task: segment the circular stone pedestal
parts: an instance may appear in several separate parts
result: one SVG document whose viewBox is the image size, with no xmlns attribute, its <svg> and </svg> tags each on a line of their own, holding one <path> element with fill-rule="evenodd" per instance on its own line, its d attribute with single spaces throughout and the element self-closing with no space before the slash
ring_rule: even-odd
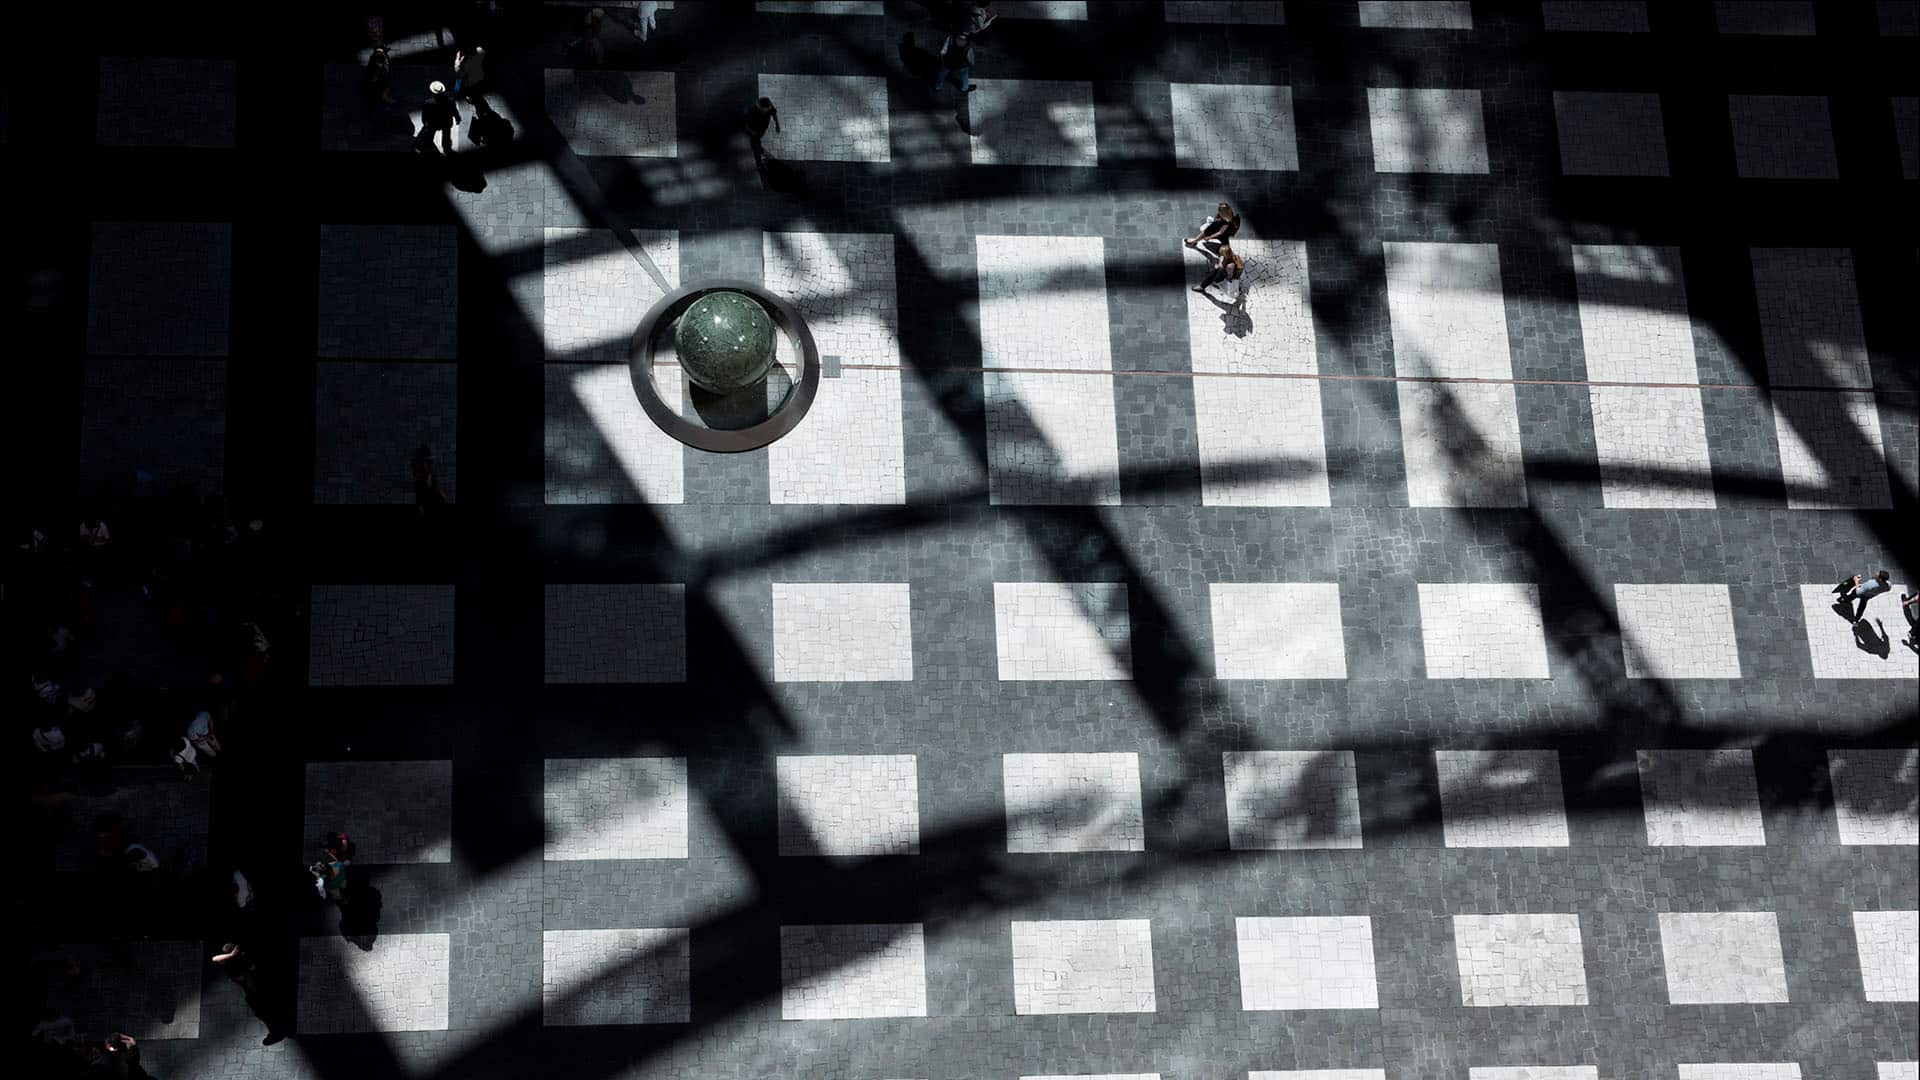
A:
<svg viewBox="0 0 1920 1080">
<path fill-rule="evenodd" d="M 689 382 L 716 395 L 728 395 L 762 382 L 775 360 L 775 328 L 763 305 L 740 292 L 716 291 L 699 298 L 681 314 L 673 333 L 675 353 Z"/>
</svg>

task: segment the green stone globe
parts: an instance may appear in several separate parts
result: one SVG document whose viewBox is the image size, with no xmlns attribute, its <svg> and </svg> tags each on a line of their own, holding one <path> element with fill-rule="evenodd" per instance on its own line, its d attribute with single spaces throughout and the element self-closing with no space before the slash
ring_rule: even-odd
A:
<svg viewBox="0 0 1920 1080">
<path fill-rule="evenodd" d="M 749 386 L 764 378 L 775 359 L 775 326 L 765 309 L 756 301 L 740 292 L 720 291 L 701 297 L 685 310 L 674 329 L 674 346 L 685 376 L 696 385 L 714 394 L 728 394 Z"/>
</svg>

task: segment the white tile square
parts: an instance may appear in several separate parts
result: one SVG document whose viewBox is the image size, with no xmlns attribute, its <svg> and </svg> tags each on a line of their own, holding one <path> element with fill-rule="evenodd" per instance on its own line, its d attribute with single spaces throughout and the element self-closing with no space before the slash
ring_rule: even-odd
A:
<svg viewBox="0 0 1920 1080">
<path fill-rule="evenodd" d="M 1378 1009 L 1370 917 L 1342 917 L 1241 917 L 1235 919 L 1243 1010 Z"/>
<path fill-rule="evenodd" d="M 1042 80 L 976 79 L 967 103 L 971 121 L 969 151 L 972 165 L 1025 165 L 1093 167 L 1098 165 L 1094 105 L 1090 82 Z"/>
<path fill-rule="evenodd" d="M 631 71 L 608 68 L 581 69 L 548 69 L 544 72 L 546 111 L 571 151 L 581 156 L 613 156 L 655 158 L 677 157 L 676 98 L 674 72 Z"/>
<path fill-rule="evenodd" d="M 1119 504 L 1118 439 L 1111 376 L 1112 363 L 1103 246 L 1100 237 L 979 236 L 975 236 L 983 373 L 991 501 L 997 504 Z"/>
<path fill-rule="evenodd" d="M 781 755 L 776 764 L 779 804 L 779 855 L 851 857 L 918 854 L 920 829 L 916 757 L 912 755 Z"/>
<path fill-rule="evenodd" d="M 1867 388 L 1873 385 L 1856 275 L 1849 248 L 1757 247 L 1749 250 L 1762 333 L 1762 349 L 1769 383 L 1777 387 Z"/>
<path fill-rule="evenodd" d="M 1677 1080 L 1801 1080 L 1801 1073 L 1797 1063 L 1738 1062 L 1734 1063 L 1682 1063 L 1677 1065 Z"/>
<path fill-rule="evenodd" d="M 1290 87 L 1252 84 L 1204 84 L 1170 83 L 1175 159 L 1180 166 L 1190 168 L 1277 171 L 1296 171 L 1299 167 Z"/>
<path fill-rule="evenodd" d="M 1388 88 L 1370 87 L 1367 92 L 1375 171 L 1383 173 L 1489 173 L 1489 163 L 1480 91 L 1472 90 Z"/>
<path fill-rule="evenodd" d="M 624 1025 L 690 1022 L 691 1016 L 690 971 L 690 931 L 686 928 L 616 928 L 576 930 L 545 930 L 542 934 L 542 1021 L 545 1026 Z"/>
<path fill-rule="evenodd" d="M 679 285 L 678 232 L 665 230 L 632 230 L 631 238 L 667 282 L 665 290 L 613 229 L 551 228 L 544 229 L 541 326 L 546 362 L 616 363 L 624 370 L 631 339 L 648 309 Z"/>
<path fill-rule="evenodd" d="M 1686 750 L 1639 750 L 1636 757 L 1641 786 L 1648 845 L 1658 846 L 1759 846 L 1767 843 L 1750 749 Z"/>
<path fill-rule="evenodd" d="M 1570 844 L 1557 751 L 1550 750 L 1501 750 L 1493 751 L 1434 751 L 1443 818 L 1444 843 L 1448 848 L 1509 847 L 1565 847 Z"/>
<path fill-rule="evenodd" d="M 686 681 L 687 638 L 685 584 L 547 584 L 544 589 L 543 680 L 549 684 L 630 684 Z"/>
<path fill-rule="evenodd" d="M 1347 679 L 1339 586 L 1335 583 L 1210 583 L 1209 587 L 1216 679 Z"/>
<path fill-rule="evenodd" d="M 1003 17 L 1021 19 L 1068 20 L 1085 21 L 1088 17 L 1087 0 L 999 0 L 994 9 Z"/>
<path fill-rule="evenodd" d="M 1190 355 L 1194 378 L 1195 412 L 1202 473 L 1202 498 L 1205 505 L 1330 505 L 1320 387 L 1317 378 L 1269 378 L 1273 375 L 1318 375 L 1306 245 L 1303 241 L 1240 239 L 1234 245 L 1247 264 L 1240 293 L 1231 302 L 1186 290 Z"/>
<path fill-rule="evenodd" d="M 1809 0 L 1715 0 L 1713 6 L 1717 31 L 1722 34 L 1809 35 L 1815 33 L 1814 4 Z"/>
<path fill-rule="evenodd" d="M 1163 0 L 1163 16 L 1168 23 L 1216 23 L 1262 25 L 1284 25 L 1284 0 Z"/>
<path fill-rule="evenodd" d="M 1877 640 L 1880 624 L 1886 624 L 1887 657 L 1862 647 L 1869 626 L 1853 626 L 1833 609 L 1832 585 L 1801 585 L 1799 592 L 1813 675 L 1821 679 L 1920 679 L 1920 658 L 1898 645 L 1905 619 L 1895 610 L 1900 595 L 1911 590 L 1904 582 L 1892 582 L 1891 592 L 1872 599 L 1864 616 Z"/>
<path fill-rule="evenodd" d="M 1626 671 L 1629 678 L 1678 679 L 1736 679 L 1742 675 L 1734 630 L 1730 592 L 1725 584 L 1616 584 L 1614 590 Z"/>
<path fill-rule="evenodd" d="M 452 860 L 453 761 L 444 760 L 309 762 L 305 767 L 302 835 L 309 840 L 333 831 L 348 831 L 355 847 L 355 861 L 368 865 L 446 863 Z"/>
<path fill-rule="evenodd" d="M 1363 843 L 1355 757 L 1352 751 L 1230 751 L 1222 753 L 1230 847 L 1240 850 L 1360 849 Z"/>
<path fill-rule="evenodd" d="M 1905 1062 L 1876 1062 L 1876 1080 L 1920 1080 L 1920 1061 L 1909 1061 Z"/>
<path fill-rule="evenodd" d="M 1438 679 L 1465 678 L 1542 679 L 1550 677 L 1537 585 L 1513 583 L 1420 583 L 1418 589 L 1427 677 Z"/>
<path fill-rule="evenodd" d="M 449 685 L 454 682 L 456 590 L 453 585 L 411 584 L 314 584 L 310 589 L 308 681 L 311 686 L 400 686 Z"/>
<path fill-rule="evenodd" d="M 1825 96 L 1730 94 L 1728 98 L 1737 175 L 1743 178 L 1772 179 L 1838 179 L 1840 175 L 1836 154 L 1829 101 Z"/>
<path fill-rule="evenodd" d="M 1052 853 L 1146 850 L 1138 755 L 1134 753 L 1017 753 L 1003 755 L 1003 789 L 1009 853 Z"/>
<path fill-rule="evenodd" d="M 1587 378 L 1601 382 L 1698 383 L 1698 372 L 1680 252 L 1678 248 L 1616 245 L 1573 245 L 1572 254 Z"/>
<path fill-rule="evenodd" d="M 1885 451 L 1876 403 L 1871 393 L 1775 390 L 1770 395 L 1780 456 L 1781 478 L 1787 488 L 1789 508 L 1810 510 L 1892 507 Z"/>
<path fill-rule="evenodd" d="M 1465 1007 L 1497 1007 L 1587 1005 L 1579 916 L 1575 914 L 1510 914 L 1506 915 L 1457 915 L 1453 917 L 1457 961 Z"/>
<path fill-rule="evenodd" d="M 928 1015 L 923 924 L 903 924 L 798 925 L 781 927 L 782 1018 L 788 1020 L 834 1020 L 889 1017 L 924 1017 Z"/>
<path fill-rule="evenodd" d="M 450 937 L 443 933 L 382 933 L 372 951 L 363 950 L 340 935 L 300 938 L 296 1016 L 298 1029 L 303 1035 L 440 1030 L 448 1029 Z"/>
<path fill-rule="evenodd" d="M 1874 1002 L 1920 1002 L 1920 910 L 1898 911 L 1854 911 L 1853 920 L 1865 999 Z"/>
<path fill-rule="evenodd" d="M 1564 175 L 1667 177 L 1669 173 L 1663 111 L 1658 93 L 1578 91 L 1554 91 L 1553 98 L 1561 166 Z"/>
<path fill-rule="evenodd" d="M 553 365 L 546 368 L 544 445 L 545 463 L 544 501 L 549 505 L 638 503 L 673 504 L 684 503 L 684 446 L 656 426 L 639 405 L 626 363 L 598 365 Z M 668 402 L 684 401 L 682 376 L 678 367 L 657 367 L 656 381 Z"/>
<path fill-rule="evenodd" d="M 769 153 L 781 159 L 853 162 L 887 162 L 890 158 L 890 144 L 887 87 L 885 78 L 873 76 L 762 74 L 758 78 L 759 96 L 771 99 L 779 113 L 780 131 L 769 131 L 763 140 Z"/>
<path fill-rule="evenodd" d="M 1383 29 L 1426 29 L 1471 30 L 1473 25 L 1470 0 L 1359 0 L 1358 8 L 1359 24 L 1362 28 Z"/>
<path fill-rule="evenodd" d="M 997 582 L 993 585 L 998 676 L 1003 681 L 1050 680 L 1083 681 L 1124 680 L 1130 678 L 1130 630 L 1126 585 L 1113 583 Z"/>
<path fill-rule="evenodd" d="M 1840 842 L 1844 845 L 1920 845 L 1920 751 L 1910 747 L 1890 749 L 1860 749 L 1828 750 L 1828 760 Z"/>
<path fill-rule="evenodd" d="M 220 1022 L 238 1005 L 204 1000 L 209 950 L 203 941 L 130 940 L 96 943 L 52 943 L 44 927 L 21 948 L 20 981 L 26 994 L 46 993 L 80 1033 L 124 1032 L 140 1040 L 197 1040 L 211 1033 L 211 1022 L 204 1032 L 201 1021 Z M 84 828 L 87 859 L 91 867 L 95 843 L 91 828 Z M 146 842 L 159 849 L 159 838 L 144 829 Z M 27 1064 L 19 1075 L 28 1076 L 39 1070 Z"/>
<path fill-rule="evenodd" d="M 912 681 L 913 675 L 910 586 L 906 583 L 773 583 L 771 587 L 775 680 L 781 682 L 849 682 Z"/>
<path fill-rule="evenodd" d="M 1396 374 L 1418 378 L 1511 380 L 1512 374 L 1498 248 L 1492 244 L 1392 243 L 1383 244 Z M 1525 505 L 1527 501 L 1516 398 L 1510 383 L 1397 383 L 1410 504 L 1418 506 Z"/>
<path fill-rule="evenodd" d="M 1012 921 L 1011 934 L 1016 1015 L 1083 1013 L 1135 1013 L 1156 1011 L 1150 922 L 1145 919 L 1075 921 Z"/>
<path fill-rule="evenodd" d="M 1600 1080 L 1597 1066 L 1587 1065 L 1573 1065 L 1547 1066 L 1522 1066 L 1472 1067 L 1469 1071 L 1469 1080 Z"/>
<path fill-rule="evenodd" d="M 1354 1069 L 1265 1070 L 1248 1071 L 1248 1080 L 1387 1080 L 1385 1069 L 1358 1068 Z"/>
<path fill-rule="evenodd" d="M 1713 509 L 1716 502 L 1701 390 L 1690 388 L 1592 386 L 1589 393 L 1597 460 L 1601 470 L 1603 505 L 1610 509 Z"/>
<path fill-rule="evenodd" d="M 1783 1003 L 1789 998 L 1776 918 L 1772 911 L 1745 912 L 1659 913 L 1659 927 L 1670 1004 Z"/>
<path fill-rule="evenodd" d="M 1545 29 L 1551 32 L 1625 33 L 1647 33 L 1650 29 L 1646 0 L 1542 0 L 1541 5 Z"/>
<path fill-rule="evenodd" d="M 688 857 L 689 813 L 686 759 L 674 757 L 598 759 L 546 759 L 543 804 L 547 835 L 544 859 L 558 861 L 629 859 L 683 859 Z"/>
<path fill-rule="evenodd" d="M 1140 1073 L 1110 1074 L 1079 1074 L 1042 1076 L 1038 1075 L 1021 1076 L 1020 1080 L 1161 1080 L 1160 1073 Z"/>
</svg>

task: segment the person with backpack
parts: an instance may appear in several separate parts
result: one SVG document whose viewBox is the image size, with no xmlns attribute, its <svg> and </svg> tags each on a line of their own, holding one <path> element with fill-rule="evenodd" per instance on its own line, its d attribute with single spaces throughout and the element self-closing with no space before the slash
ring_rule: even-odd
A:
<svg viewBox="0 0 1920 1080">
<path fill-rule="evenodd" d="M 932 89 L 936 91 L 941 90 L 950 74 L 955 76 L 963 93 L 971 93 L 977 88 L 970 82 L 970 71 L 975 58 L 970 36 L 964 33 L 959 33 L 946 38 L 938 56 L 940 61 Z"/>
</svg>

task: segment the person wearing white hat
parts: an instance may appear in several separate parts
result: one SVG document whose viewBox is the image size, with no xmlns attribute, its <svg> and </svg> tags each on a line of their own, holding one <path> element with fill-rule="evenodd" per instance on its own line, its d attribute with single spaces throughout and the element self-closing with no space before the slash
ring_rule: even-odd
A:
<svg viewBox="0 0 1920 1080">
<path fill-rule="evenodd" d="M 437 80 L 430 84 L 430 97 L 421 111 L 422 127 L 417 137 L 426 150 L 434 150 L 435 135 L 439 136 L 445 152 L 452 153 L 453 130 L 459 121 L 459 113 L 444 83 Z"/>
</svg>

